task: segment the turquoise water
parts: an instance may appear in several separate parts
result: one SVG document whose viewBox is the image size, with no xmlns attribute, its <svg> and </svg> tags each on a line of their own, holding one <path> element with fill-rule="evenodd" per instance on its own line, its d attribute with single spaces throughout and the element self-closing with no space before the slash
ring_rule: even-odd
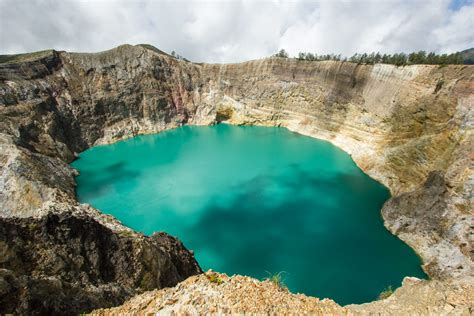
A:
<svg viewBox="0 0 474 316">
<path fill-rule="evenodd" d="M 390 197 L 387 189 L 363 173 L 346 153 L 329 143 L 296 134 L 282 128 L 218 126 L 208 127 L 184 127 L 154 135 L 140 136 L 110 145 L 94 147 L 82 153 L 72 165 L 81 172 L 77 179 L 78 199 L 118 218 L 126 225 L 147 234 L 157 231 L 165 231 L 180 238 L 188 248 L 195 251 L 195 255 L 202 268 L 233 274 L 249 275 L 261 279 L 272 273 L 284 271 L 283 276 L 290 290 L 322 298 L 329 297 L 341 304 L 368 302 L 377 298 L 378 294 L 388 286 L 398 287 L 404 276 L 425 277 L 420 267 L 420 260 L 410 248 L 384 228 L 380 213 L 381 206 Z"/>
</svg>

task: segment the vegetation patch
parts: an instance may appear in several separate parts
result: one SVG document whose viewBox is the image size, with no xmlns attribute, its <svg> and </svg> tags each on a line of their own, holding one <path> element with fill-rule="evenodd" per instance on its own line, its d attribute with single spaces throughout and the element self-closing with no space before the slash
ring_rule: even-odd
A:
<svg viewBox="0 0 474 316">
<path fill-rule="evenodd" d="M 437 82 L 434 92 L 435 93 L 437 93 L 442 87 L 444 83 L 444 81 L 445 80 L 441 79 Z"/>
<path fill-rule="evenodd" d="M 220 285 L 225 282 L 223 280 L 218 274 L 214 273 L 208 273 L 210 274 L 206 274 L 207 279 L 212 283 L 214 283 L 218 285 Z"/>
<path fill-rule="evenodd" d="M 35 60 L 42 58 L 52 53 L 54 51 L 52 50 L 43 50 L 45 51 L 41 51 L 29 53 L 20 54 L 8 55 L 0 55 L 0 64 L 4 64 L 13 63 L 23 62 Z"/>
<path fill-rule="evenodd" d="M 118 233 L 120 236 L 127 237 L 133 237 L 135 235 L 133 231 L 129 230 L 121 230 L 123 231 L 119 231 Z"/>
<path fill-rule="evenodd" d="M 385 299 L 389 297 L 393 294 L 394 290 L 393 291 L 392 286 L 389 286 L 379 294 L 379 300 L 381 300 Z"/>
<path fill-rule="evenodd" d="M 267 271 L 268 277 L 267 277 L 263 280 L 269 281 L 276 285 L 278 287 L 282 289 L 287 289 L 287 287 L 284 281 L 285 280 L 283 276 L 284 273 L 286 273 L 285 271 L 281 271 L 277 273 L 273 274 Z"/>
<path fill-rule="evenodd" d="M 219 122 L 225 121 L 230 119 L 232 117 L 233 113 L 233 109 L 229 107 L 224 107 L 226 108 L 220 108 L 216 110 L 216 121 Z"/>
<path fill-rule="evenodd" d="M 294 58 L 298 60 L 311 61 L 326 61 L 331 60 L 336 61 L 353 62 L 359 64 L 376 64 L 380 63 L 385 64 L 392 64 L 397 66 L 401 66 L 419 64 L 442 65 L 440 66 L 451 64 L 469 64 L 474 57 L 466 57 L 468 53 L 458 52 L 450 54 L 437 54 L 433 52 L 419 51 L 406 54 L 407 53 L 384 54 L 379 52 L 365 53 L 356 53 L 350 57 L 347 57 L 340 54 L 320 54 L 309 52 L 301 52 Z M 290 58 L 286 50 L 282 49 L 273 56 L 275 57 L 286 58 Z"/>
</svg>

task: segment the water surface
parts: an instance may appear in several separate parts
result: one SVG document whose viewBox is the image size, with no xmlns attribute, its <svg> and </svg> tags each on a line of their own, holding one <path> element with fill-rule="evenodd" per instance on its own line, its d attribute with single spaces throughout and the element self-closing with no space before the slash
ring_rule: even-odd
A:
<svg viewBox="0 0 474 316">
<path fill-rule="evenodd" d="M 346 153 L 329 143 L 296 134 L 282 128 L 217 125 L 210 127 L 184 127 L 154 135 L 140 136 L 110 145 L 94 147 L 82 153 L 72 165 L 79 170 L 77 193 L 78 199 L 118 218 L 126 225 L 146 234 L 161 230 L 177 236 L 195 255 L 202 268 L 233 274 L 249 275 L 260 279 L 281 271 L 289 290 L 323 298 L 330 297 L 340 304 L 368 302 L 377 298 L 378 294 L 388 286 L 398 287 L 404 276 L 424 277 L 418 257 L 410 248 L 384 228 L 379 210 L 390 195 L 386 188 L 363 173 Z"/>
</svg>

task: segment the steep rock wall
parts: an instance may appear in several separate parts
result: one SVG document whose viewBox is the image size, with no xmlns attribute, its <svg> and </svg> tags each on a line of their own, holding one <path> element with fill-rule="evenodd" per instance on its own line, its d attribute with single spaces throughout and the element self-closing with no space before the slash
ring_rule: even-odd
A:
<svg viewBox="0 0 474 316">
<path fill-rule="evenodd" d="M 99 307 L 120 305 L 126 298 L 146 290 L 171 286 L 200 271 L 192 255 L 173 237 L 163 234 L 156 234 L 150 237 L 141 236 L 130 231 L 122 230 L 117 234 L 89 216 L 73 216 L 68 213 L 55 214 L 51 213 L 39 219 L 0 218 L 0 244 L 2 251 L 0 274 L 0 311 L 7 313 L 30 314 L 78 314 Z"/>
<path fill-rule="evenodd" d="M 388 186 L 394 196 L 382 209 L 386 227 L 414 248 L 423 260 L 430 277 L 448 282 L 473 284 L 474 238 L 472 234 L 474 223 L 472 190 L 473 186 L 473 142 L 474 66 L 440 66 L 421 65 L 402 67 L 387 65 L 361 65 L 345 62 L 311 62 L 274 58 L 227 65 L 188 63 L 140 46 L 125 45 L 109 51 L 92 54 L 52 52 L 32 61 L 0 65 L 0 117 L 1 175 L 0 179 L 2 216 L 41 216 L 48 213 L 48 205 L 59 203 L 78 205 L 74 196 L 73 170 L 64 163 L 72 161 L 76 153 L 96 144 L 112 142 L 138 134 L 153 133 L 187 124 L 215 124 L 216 116 L 233 124 L 247 124 L 283 126 L 300 133 L 328 140 L 351 154 L 355 162 L 368 174 Z"/>
</svg>

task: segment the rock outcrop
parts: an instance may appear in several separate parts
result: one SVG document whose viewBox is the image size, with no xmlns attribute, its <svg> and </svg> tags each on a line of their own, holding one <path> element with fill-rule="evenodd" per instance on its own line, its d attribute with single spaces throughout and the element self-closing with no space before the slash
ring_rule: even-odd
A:
<svg viewBox="0 0 474 316">
<path fill-rule="evenodd" d="M 449 286 L 437 281 L 424 281 L 414 278 L 404 278 L 404 286 L 395 291 L 389 298 L 367 304 L 340 306 L 330 299 L 318 299 L 299 294 L 291 294 L 282 286 L 267 280 L 262 282 L 252 278 L 240 276 L 231 277 L 213 272 L 208 272 L 197 276 L 193 276 L 173 288 L 151 291 L 135 297 L 131 299 L 121 306 L 113 308 L 96 310 L 91 314 L 104 316 L 111 315 L 147 315 L 151 314 L 166 315 L 199 315 L 209 313 L 229 315 L 240 314 L 270 314 L 274 315 L 289 314 L 300 315 L 304 314 L 313 315 L 471 315 L 474 307 L 472 300 L 474 289 L 465 285 Z"/>
<path fill-rule="evenodd" d="M 227 275 L 213 272 L 208 272 L 197 276 L 191 277 L 174 288 L 147 292 L 128 301 L 122 306 L 114 308 L 97 310 L 91 314 L 96 315 L 117 315 L 121 314 L 134 315 L 145 315 L 159 313 L 163 315 L 194 315 L 211 314 L 232 315 L 246 313 L 255 315 L 266 314 L 278 315 L 291 313 L 297 315 L 305 314 L 314 315 L 348 315 L 348 310 L 327 299 L 322 300 L 300 294 L 291 294 L 283 287 L 268 280 L 263 282 L 249 277 L 241 276 L 228 277 Z"/>
<path fill-rule="evenodd" d="M 0 218 L 0 244 L 1 248 L 0 271 L 0 310 L 4 313 L 31 314 L 78 314 L 99 307 L 118 305 L 131 296 L 146 290 L 172 286 L 192 275 L 199 273 L 200 269 L 191 253 L 187 251 L 181 243 L 171 236 L 161 233 L 148 237 L 126 230 L 115 232 L 89 216 L 61 212 L 57 214 L 51 213 L 38 219 L 28 218 Z"/>
<path fill-rule="evenodd" d="M 106 52 L 87 54 L 50 51 L 30 56 L 12 57 L 0 66 L 0 216 L 5 217 L 45 217 L 54 209 L 59 212 L 81 213 L 85 207 L 77 203 L 74 194 L 74 171 L 66 164 L 74 159 L 76 153 L 96 144 L 108 143 L 139 134 L 153 133 L 187 124 L 204 125 L 224 121 L 233 124 L 246 124 L 283 126 L 300 133 L 327 140 L 347 151 L 364 171 L 390 188 L 393 198 L 387 202 L 382 211 L 386 227 L 412 247 L 422 257 L 425 270 L 434 281 L 446 287 L 463 285 L 469 287 L 474 284 L 474 241 L 473 186 L 474 66 L 460 65 L 445 66 L 419 65 L 400 67 L 389 65 L 359 65 L 347 62 L 311 62 L 280 58 L 271 58 L 236 64 L 197 64 L 177 60 L 159 51 L 142 46 L 124 45 Z M 98 211 L 87 208 L 103 225 L 107 225 Z M 114 229 L 125 229 L 117 224 Z"/>
</svg>

